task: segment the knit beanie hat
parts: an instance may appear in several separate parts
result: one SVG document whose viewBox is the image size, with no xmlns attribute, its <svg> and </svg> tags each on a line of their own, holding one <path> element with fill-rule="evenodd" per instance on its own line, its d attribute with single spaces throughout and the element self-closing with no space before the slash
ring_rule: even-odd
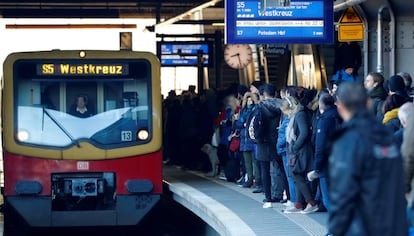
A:
<svg viewBox="0 0 414 236">
<path fill-rule="evenodd" d="M 263 84 L 263 82 L 261 81 L 253 81 L 251 85 L 255 87 L 256 89 L 260 89 L 260 88 Z"/>
<path fill-rule="evenodd" d="M 262 88 L 263 88 L 263 92 L 267 93 L 269 96 L 273 97 L 275 96 L 276 88 L 273 84 L 267 83 L 269 84 L 265 84 Z"/>
<path fill-rule="evenodd" d="M 398 91 L 402 91 L 405 90 L 405 85 L 404 81 L 402 77 L 398 75 L 394 75 L 389 78 L 388 86 L 389 90 L 389 91 L 394 92 Z"/>
</svg>

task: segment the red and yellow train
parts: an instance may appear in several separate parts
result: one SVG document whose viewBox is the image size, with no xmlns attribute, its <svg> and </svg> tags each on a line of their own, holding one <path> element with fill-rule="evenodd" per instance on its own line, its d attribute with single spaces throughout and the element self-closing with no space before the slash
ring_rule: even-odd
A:
<svg viewBox="0 0 414 236">
<path fill-rule="evenodd" d="M 31 227 L 96 226 L 135 225 L 151 210 L 159 200 L 162 193 L 162 136 L 160 78 L 160 65 L 156 56 L 146 52 L 120 51 L 65 51 L 56 50 L 45 52 L 26 52 L 10 54 L 4 62 L 2 100 L 2 126 L 4 173 L 4 206 L 5 232 L 18 228 L 18 217 Z M 76 103 L 81 96 L 87 110 Z M 77 111 L 88 115 L 79 117 L 72 111 Z"/>
</svg>

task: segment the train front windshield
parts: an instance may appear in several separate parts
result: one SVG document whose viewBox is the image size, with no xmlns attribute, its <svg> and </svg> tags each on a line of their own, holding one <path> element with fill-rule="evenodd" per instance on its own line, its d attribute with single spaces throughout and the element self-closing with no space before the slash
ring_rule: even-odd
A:
<svg viewBox="0 0 414 236">
<path fill-rule="evenodd" d="M 125 147 L 149 142 L 151 138 L 151 67 L 149 62 L 143 59 L 129 60 L 118 59 L 114 60 L 95 59 L 37 60 L 22 59 L 14 64 L 14 99 L 15 137 L 17 141 L 23 144 L 39 146 L 48 146 L 56 148 L 63 148 L 77 145 L 81 142 L 89 142 L 97 147 L 108 148 Z"/>
</svg>

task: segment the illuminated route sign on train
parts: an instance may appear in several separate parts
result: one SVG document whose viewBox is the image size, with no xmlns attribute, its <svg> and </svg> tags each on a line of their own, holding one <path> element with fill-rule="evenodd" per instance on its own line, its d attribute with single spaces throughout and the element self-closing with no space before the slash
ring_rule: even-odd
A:
<svg viewBox="0 0 414 236">
<path fill-rule="evenodd" d="M 306 1 L 269 0 L 226 0 L 226 43 L 246 43 L 250 44 L 271 43 L 333 43 L 333 0 L 310 0 Z"/>
<path fill-rule="evenodd" d="M 55 63 L 46 63 L 42 64 L 37 64 L 37 74 L 40 75 L 82 75 L 86 76 L 93 75 L 105 75 L 109 76 L 118 75 L 127 75 L 129 72 L 129 68 L 127 64 L 97 64 L 87 63 L 83 64 Z"/>
</svg>

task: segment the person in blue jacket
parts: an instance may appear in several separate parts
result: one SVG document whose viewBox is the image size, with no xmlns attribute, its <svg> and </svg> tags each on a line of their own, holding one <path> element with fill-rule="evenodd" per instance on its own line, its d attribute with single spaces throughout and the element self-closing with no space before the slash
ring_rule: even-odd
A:
<svg viewBox="0 0 414 236">
<path fill-rule="evenodd" d="M 242 187 L 249 188 L 253 185 L 253 180 L 257 180 L 257 175 L 259 174 L 254 175 L 255 162 L 254 155 L 254 142 L 249 138 L 248 133 L 248 126 L 247 122 L 250 115 L 256 105 L 260 101 L 257 95 L 250 92 L 246 92 L 243 97 L 241 110 L 239 119 L 235 123 L 235 129 L 239 132 L 240 136 L 240 151 L 243 155 L 245 167 L 247 175 L 247 180 L 242 185 Z"/>
</svg>

